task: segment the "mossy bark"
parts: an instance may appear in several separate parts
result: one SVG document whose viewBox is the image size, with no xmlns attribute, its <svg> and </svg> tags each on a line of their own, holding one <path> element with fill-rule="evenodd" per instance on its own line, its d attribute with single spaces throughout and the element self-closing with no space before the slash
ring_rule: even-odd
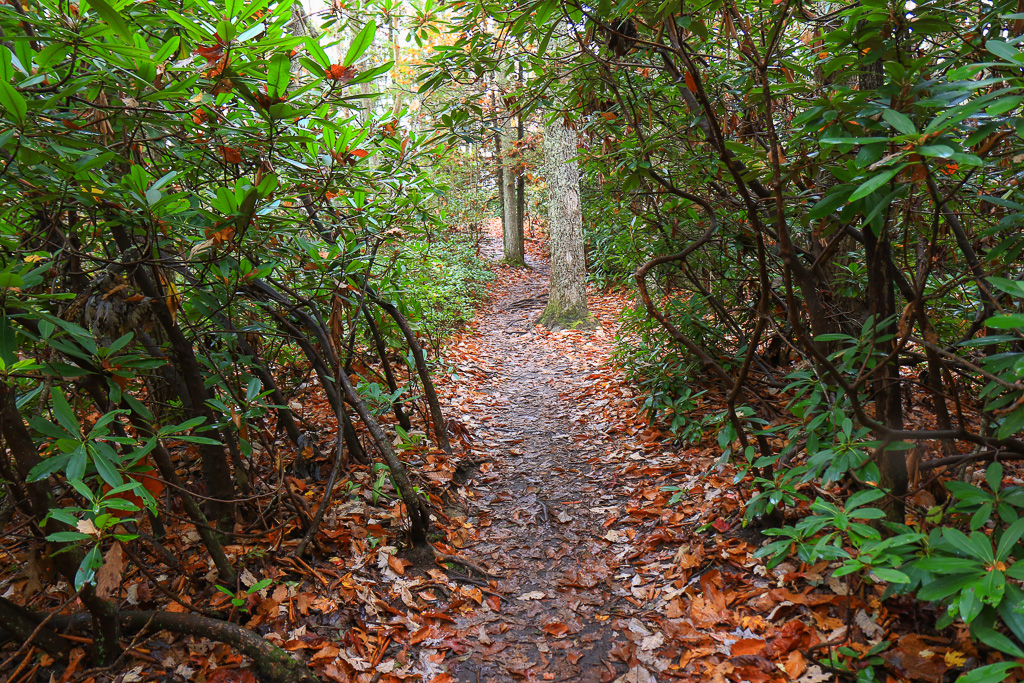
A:
<svg viewBox="0 0 1024 683">
<path fill-rule="evenodd" d="M 586 296 L 586 282 L 579 171 L 574 159 L 577 155 L 575 132 L 567 127 L 561 117 L 557 117 L 545 126 L 545 172 L 549 190 L 548 202 L 551 262 L 549 297 L 548 303 L 538 322 L 553 329 L 576 328 L 589 325 L 590 316 Z"/>
</svg>

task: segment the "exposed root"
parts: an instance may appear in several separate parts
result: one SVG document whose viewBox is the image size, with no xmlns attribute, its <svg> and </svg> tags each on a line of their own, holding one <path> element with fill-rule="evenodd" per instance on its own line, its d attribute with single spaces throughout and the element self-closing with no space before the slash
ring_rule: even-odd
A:
<svg viewBox="0 0 1024 683">
<path fill-rule="evenodd" d="M 480 565 L 462 556 L 446 554 L 438 550 L 433 546 L 429 546 L 438 560 L 444 562 L 458 564 L 470 569 L 487 578 L 499 579 L 504 577 L 491 573 Z"/>
</svg>

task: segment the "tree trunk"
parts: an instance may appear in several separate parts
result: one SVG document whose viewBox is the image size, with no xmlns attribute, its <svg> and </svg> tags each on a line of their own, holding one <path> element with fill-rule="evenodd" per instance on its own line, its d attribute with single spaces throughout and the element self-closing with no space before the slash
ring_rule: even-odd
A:
<svg viewBox="0 0 1024 683">
<path fill-rule="evenodd" d="M 525 262 L 525 171 L 520 158 L 518 176 L 516 182 L 516 239 Z M 522 142 L 524 138 L 524 115 L 521 108 L 517 118 L 517 141 L 519 145 L 519 153 L 522 154 Z M 519 83 L 523 84 L 523 66 L 521 61 L 519 67 Z"/>
<path fill-rule="evenodd" d="M 502 138 L 495 95 L 492 90 L 491 97 L 491 103 L 495 116 L 493 122 L 494 128 L 495 175 L 497 187 L 497 196 L 499 204 L 499 214 L 502 224 L 502 231 L 503 237 L 507 233 L 505 209 L 504 178 L 504 164 L 502 160 Z"/>
<path fill-rule="evenodd" d="M 511 131 L 503 137 L 504 141 L 502 157 L 502 163 L 504 170 L 502 176 L 502 187 L 504 219 L 503 224 L 503 248 L 505 262 L 514 266 L 525 266 L 524 247 L 517 208 L 516 192 L 518 160 L 516 156 Z"/>
<path fill-rule="evenodd" d="M 549 301 L 538 322 L 553 329 L 576 327 L 589 320 L 586 293 L 586 284 L 579 173 L 575 159 L 577 153 L 575 132 L 566 127 L 560 115 L 544 127 L 545 172 L 547 179 L 551 264 Z"/>
<path fill-rule="evenodd" d="M 903 429 L 902 394 L 898 354 L 892 354 L 896 347 L 896 333 L 895 267 L 890 258 L 889 219 L 886 215 L 876 236 L 871 224 L 864 227 L 865 262 L 867 273 L 867 295 L 869 312 L 873 317 L 876 351 L 893 357 L 888 362 L 874 369 L 869 383 L 874 402 L 876 420 L 895 430 Z M 891 522 L 905 523 L 905 507 L 901 498 L 907 493 L 908 473 L 905 454 L 903 450 L 885 450 L 884 445 L 875 453 L 880 472 L 880 485 L 891 492 L 895 498 L 886 507 L 886 516 Z M 866 66 L 866 71 L 859 75 L 859 87 L 863 92 L 876 92 L 885 83 L 881 62 L 877 61 Z M 883 342 L 877 339 L 887 337 Z"/>
</svg>

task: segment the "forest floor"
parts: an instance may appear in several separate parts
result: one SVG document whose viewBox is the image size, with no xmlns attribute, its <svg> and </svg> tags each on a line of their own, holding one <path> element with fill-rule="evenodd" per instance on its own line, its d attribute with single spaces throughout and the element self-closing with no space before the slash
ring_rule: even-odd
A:
<svg viewBox="0 0 1024 683">
<path fill-rule="evenodd" d="M 803 621 L 789 619 L 793 611 L 832 600 L 799 595 L 779 586 L 750 555 L 756 546 L 728 532 L 738 526 L 740 503 L 729 472 L 715 472 L 712 449 L 679 450 L 641 415 L 640 402 L 611 361 L 620 312 L 630 303 L 622 294 L 590 292 L 589 301 L 596 330 L 551 332 L 534 324 L 545 303 L 549 272 L 542 254 L 530 253 L 526 271 L 502 267 L 489 304 L 480 311 L 470 332 L 450 342 L 443 356 L 455 365 L 456 381 L 443 384 L 447 414 L 465 429 L 473 470 L 460 469 L 465 512 L 453 520 L 464 527 L 466 540 L 459 552 L 493 572 L 486 598 L 445 626 L 448 647 L 439 681 L 615 681 L 637 683 L 675 678 L 709 680 L 826 680 L 820 669 L 806 664 L 800 651 L 820 640 Z M 665 484 L 689 489 L 689 495 L 672 507 Z M 491 258 L 499 258 L 500 242 L 493 234 L 481 250 Z M 845 622 L 823 614 L 825 638 Z M 778 572 L 779 578 L 797 568 L 786 564 Z M 696 535 L 698 527 L 712 534 Z"/>
<path fill-rule="evenodd" d="M 456 370 L 442 384 L 446 413 L 464 435 L 465 457 L 458 471 L 462 509 L 451 513 L 458 553 L 495 576 L 472 575 L 484 590 L 476 603 L 468 601 L 425 642 L 438 643 L 436 683 L 520 681 L 614 681 L 618 683 L 676 680 L 820 683 L 835 677 L 815 662 L 841 646 L 847 648 L 839 660 L 854 661 L 888 639 L 894 645 L 876 661 L 896 680 L 944 681 L 975 659 L 968 639 L 928 636 L 934 614 L 921 614 L 916 605 L 880 601 L 881 587 L 832 576 L 827 562 L 811 566 L 785 562 L 770 570 L 753 555 L 765 537 L 742 527 L 742 505 L 733 467 L 717 465 L 719 451 L 712 445 L 681 449 L 646 419 L 637 396 L 613 361 L 620 312 L 631 303 L 622 293 L 589 291 L 589 305 L 597 324 L 595 330 L 551 332 L 534 324 L 546 301 L 548 264 L 533 242 L 527 270 L 500 267 L 490 302 L 480 310 L 471 330 L 451 341 L 442 355 Z M 500 226 L 494 226 L 481 251 L 491 259 L 500 259 Z M 667 486 L 686 491 L 674 504 Z"/>
<path fill-rule="evenodd" d="M 527 269 L 494 265 L 497 275 L 475 320 L 440 351 L 435 377 L 455 452 L 450 456 L 428 442 L 400 444 L 403 457 L 434 510 L 433 549 L 401 550 L 408 543 L 405 508 L 389 490 L 380 465 L 353 462 L 337 485 L 314 552 L 295 557 L 302 530 L 296 522 L 256 529 L 225 549 L 242 570 L 237 592 L 211 587 L 209 562 L 189 525 L 171 522 L 164 540 L 174 571 L 127 570 L 118 588 L 125 608 L 219 612 L 300 658 L 323 680 L 335 683 L 492 683 L 542 681 L 638 683 L 673 681 L 821 683 L 836 677 L 820 660 L 857 669 L 866 658 L 886 670 L 873 680 L 944 682 L 983 661 L 964 629 L 934 633 L 935 610 L 907 600 L 881 600 L 883 585 L 831 574 L 838 564 L 785 561 L 770 570 L 755 554 L 765 538 L 742 524 L 743 492 L 732 466 L 722 464 L 713 433 L 700 445 L 681 449 L 642 412 L 642 400 L 613 359 L 621 312 L 633 303 L 622 291 L 589 291 L 594 329 L 552 332 L 534 324 L 545 304 L 549 271 L 539 242 L 530 241 Z M 119 668 L 90 668 L 81 647 L 65 662 L 43 657 L 26 643 L 0 642 L 0 672 L 13 665 L 12 681 L 256 683 L 250 664 L 229 646 L 202 639 L 154 633 L 133 642 Z M 322 499 L 329 460 L 325 455 L 309 478 L 285 475 L 285 457 L 292 449 L 282 442 L 254 456 L 257 475 L 312 509 Z M 337 425 L 322 390 L 304 382 L 292 396 L 303 420 L 330 454 Z M 50 604 L 69 603 L 60 586 L 43 592 L 21 577 L 7 588 Z M 492 224 L 480 251 L 493 262 L 500 258 L 500 225 Z M 721 401 L 709 391 L 700 410 L 713 411 Z M 271 503 L 260 503 L 259 514 L 274 515 Z M 168 560 L 154 554 L 155 567 Z"/>
<path fill-rule="evenodd" d="M 527 271 L 504 269 L 491 303 L 478 315 L 473 332 L 450 344 L 445 357 L 455 361 L 459 381 L 449 394 L 448 415 L 464 425 L 473 439 L 468 449 L 480 466 L 464 476 L 468 507 L 465 523 L 476 532 L 470 552 L 496 575 L 494 590 L 509 599 L 484 601 L 477 609 L 455 620 L 460 647 L 451 650 L 446 664 L 460 682 L 523 680 L 613 680 L 627 673 L 632 641 L 639 655 L 630 680 L 647 680 L 646 667 L 666 667 L 652 656 L 660 629 L 647 618 L 642 602 L 632 595 L 644 583 L 626 557 L 628 536 L 613 525 L 629 504 L 628 464 L 643 456 L 632 435 L 620 431 L 622 417 L 636 414 L 636 400 L 607 367 L 615 333 L 615 317 L 623 302 L 613 295 L 593 301 L 597 330 L 551 333 L 533 325 L 547 301 L 548 263 L 538 254 L 529 254 Z M 492 239 L 484 243 L 484 253 L 496 258 L 501 244 Z M 636 422 L 629 431 L 643 431 Z"/>
</svg>

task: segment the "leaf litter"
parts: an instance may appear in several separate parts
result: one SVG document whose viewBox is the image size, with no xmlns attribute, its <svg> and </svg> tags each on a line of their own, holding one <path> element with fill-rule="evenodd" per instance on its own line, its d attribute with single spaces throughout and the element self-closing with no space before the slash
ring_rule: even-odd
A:
<svg viewBox="0 0 1024 683">
<path fill-rule="evenodd" d="M 596 329 L 552 332 L 533 324 L 545 304 L 548 268 L 540 242 L 529 241 L 529 270 L 496 266 L 500 275 L 474 322 L 443 349 L 438 389 L 457 452 L 452 457 L 424 442 L 402 451 L 436 512 L 432 551 L 405 552 L 405 511 L 388 482 L 367 465 L 355 464 L 338 484 L 313 557 L 290 556 L 302 534 L 297 525 L 245 531 L 227 551 L 242 571 L 239 591 L 208 589 L 212 568 L 198 549 L 194 529 L 170 522 L 165 545 L 175 553 L 176 571 L 153 574 L 111 547 L 101 588 L 143 608 L 225 614 L 302 659 L 326 681 L 367 683 L 513 681 L 727 681 L 820 683 L 835 675 L 816 661 L 840 646 L 862 655 L 884 641 L 894 645 L 880 654 L 891 681 L 945 681 L 982 660 L 965 632 L 930 633 L 935 614 L 913 601 L 881 600 L 880 589 L 833 576 L 828 562 L 809 566 L 785 562 L 770 570 L 753 555 L 762 539 L 741 525 L 742 501 L 731 467 L 718 465 L 719 452 L 709 443 L 682 449 L 643 416 L 639 397 L 612 362 L 620 312 L 633 302 L 622 291 L 589 291 Z M 246 683 L 256 680 L 243 657 L 220 643 L 160 634 L 133 642 L 123 682 L 150 680 Z M 294 399 L 302 419 L 330 453 L 334 412 L 311 386 Z M 298 508 L 315 508 L 323 492 L 316 478 L 283 477 L 282 492 Z M 39 589 L 32 576 L 47 569 L 45 559 L 32 549 L 24 555 L 27 577 L 7 583 L 7 593 L 29 595 Z M 81 648 L 53 679 L 95 681 L 110 678 L 84 668 Z M 495 222 L 481 248 L 494 261 L 500 257 L 500 225 Z M 254 455 L 270 461 L 274 444 L 265 443 Z M 153 566 L 165 566 L 169 558 L 155 555 Z"/>
</svg>

